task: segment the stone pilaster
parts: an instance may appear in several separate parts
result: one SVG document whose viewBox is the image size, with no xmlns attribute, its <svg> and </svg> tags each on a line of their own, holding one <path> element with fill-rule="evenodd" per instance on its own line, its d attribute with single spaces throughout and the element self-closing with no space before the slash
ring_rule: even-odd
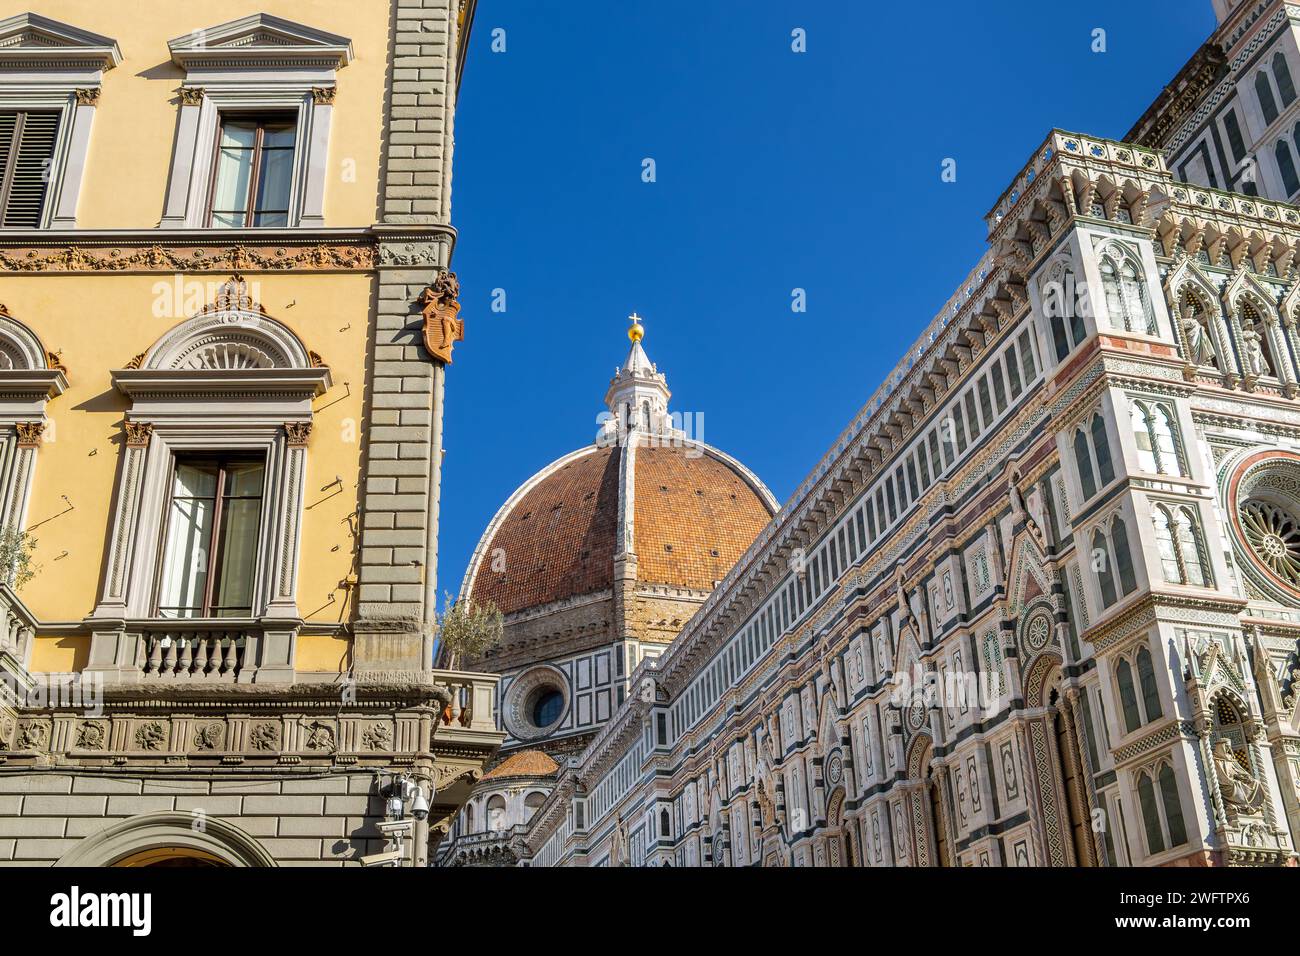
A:
<svg viewBox="0 0 1300 956">
<path fill-rule="evenodd" d="M 396 0 L 391 89 L 386 119 L 381 222 L 374 227 L 379 234 L 377 309 L 366 425 L 361 504 L 358 618 L 355 628 L 354 663 L 361 670 L 408 670 L 430 668 L 431 604 L 425 595 L 436 593 L 436 546 L 443 369 L 421 345 L 423 321 L 417 299 L 450 262 L 454 232 L 450 227 L 450 186 L 458 17 L 456 0 Z"/>
</svg>

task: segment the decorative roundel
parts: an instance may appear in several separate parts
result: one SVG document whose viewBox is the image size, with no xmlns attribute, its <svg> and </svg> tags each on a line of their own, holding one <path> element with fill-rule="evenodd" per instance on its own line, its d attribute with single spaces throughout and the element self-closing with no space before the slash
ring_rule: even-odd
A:
<svg viewBox="0 0 1300 956">
<path fill-rule="evenodd" d="M 541 665 L 530 669 L 512 682 L 506 693 L 502 709 L 504 724 L 512 736 L 521 740 L 535 740 L 547 736 L 559 726 L 568 710 L 569 702 L 568 683 L 562 671 L 547 665 Z"/>
<path fill-rule="evenodd" d="M 826 768 L 826 778 L 829 784 L 836 785 L 842 781 L 844 769 L 843 757 L 838 749 L 831 754 L 827 761 Z"/>
<path fill-rule="evenodd" d="M 1300 585 L 1300 520 L 1287 508 L 1272 501 L 1251 498 L 1240 505 L 1240 518 L 1245 539 L 1255 558 L 1277 576 L 1292 586 Z"/>
<path fill-rule="evenodd" d="M 913 732 L 920 731 L 926 724 L 926 714 L 924 702 L 918 701 L 911 704 L 906 711 L 906 720 L 907 724 Z"/>
<path fill-rule="evenodd" d="M 1245 555 L 1244 568 L 1249 578 L 1258 586 L 1294 603 L 1300 594 L 1300 457 L 1288 452 L 1264 452 L 1248 457 L 1228 480 L 1227 497 L 1238 549 Z"/>
<path fill-rule="evenodd" d="M 1025 635 L 1025 642 L 1027 647 L 1034 652 L 1040 651 L 1047 646 L 1051 638 L 1051 623 L 1046 612 L 1033 615 L 1026 628 Z"/>
</svg>

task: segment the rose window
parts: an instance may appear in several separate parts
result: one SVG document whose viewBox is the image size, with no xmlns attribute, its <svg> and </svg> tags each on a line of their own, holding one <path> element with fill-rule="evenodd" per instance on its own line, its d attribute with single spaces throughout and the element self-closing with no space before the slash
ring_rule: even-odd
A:
<svg viewBox="0 0 1300 956">
<path fill-rule="evenodd" d="M 1242 503 L 1240 510 L 1241 526 L 1247 542 L 1256 558 L 1279 578 L 1294 586 L 1300 586 L 1300 522 L 1291 511 L 1271 501 L 1252 498 Z"/>
</svg>

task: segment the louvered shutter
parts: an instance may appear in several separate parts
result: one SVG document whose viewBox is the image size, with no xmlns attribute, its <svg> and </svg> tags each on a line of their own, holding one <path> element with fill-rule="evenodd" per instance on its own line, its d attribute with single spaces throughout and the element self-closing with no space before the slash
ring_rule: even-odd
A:
<svg viewBox="0 0 1300 956">
<path fill-rule="evenodd" d="M 3 180 L 0 186 L 0 226 L 12 228 L 35 228 L 41 226 L 60 114 L 36 112 L 2 112 L 0 116 L 0 167 L 3 171 Z"/>
</svg>

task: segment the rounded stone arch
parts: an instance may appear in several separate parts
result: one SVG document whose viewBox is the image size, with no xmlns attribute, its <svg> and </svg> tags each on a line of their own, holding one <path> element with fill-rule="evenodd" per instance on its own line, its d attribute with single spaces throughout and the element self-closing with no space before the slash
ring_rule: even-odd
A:
<svg viewBox="0 0 1300 956">
<path fill-rule="evenodd" d="M 256 839 L 234 824 L 216 817 L 197 817 L 193 814 L 167 811 L 140 815 L 117 822 L 82 840 L 54 865 L 58 867 L 110 867 L 150 851 L 175 850 L 182 855 L 229 867 L 274 867 L 278 865 L 273 857 Z M 195 825 L 201 818 L 201 827 Z"/>
<path fill-rule="evenodd" d="M 909 745 L 906 758 L 907 780 L 919 780 L 923 778 L 930 762 L 930 758 L 933 750 L 931 737 L 929 733 L 924 731 L 916 734 Z"/>
<path fill-rule="evenodd" d="M 33 331 L 24 324 L 11 316 L 0 305 L 0 371 L 34 370 L 47 368 L 48 363 L 44 347 Z"/>
<path fill-rule="evenodd" d="M 1026 668 L 1024 684 L 1027 707 L 1034 708 L 1046 706 L 1053 684 L 1059 681 L 1062 659 L 1056 652 L 1045 651 L 1030 659 Z"/>
<path fill-rule="evenodd" d="M 209 309 L 177 325 L 161 337 L 144 355 L 139 367 L 151 370 L 302 369 L 320 366 L 319 358 L 309 351 L 295 333 L 282 323 L 253 308 Z"/>
</svg>

